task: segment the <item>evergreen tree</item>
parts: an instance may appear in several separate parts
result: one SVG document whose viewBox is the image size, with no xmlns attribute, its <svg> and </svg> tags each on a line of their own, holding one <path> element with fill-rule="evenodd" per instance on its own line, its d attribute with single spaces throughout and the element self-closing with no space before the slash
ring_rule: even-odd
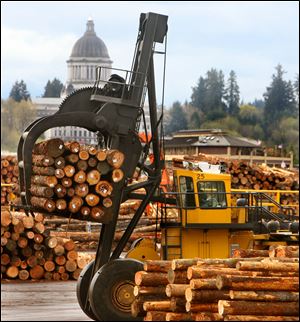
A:
<svg viewBox="0 0 300 322">
<path fill-rule="evenodd" d="M 29 92 L 27 91 L 27 87 L 24 81 L 22 79 L 20 82 L 16 81 L 12 88 L 10 92 L 9 97 L 18 102 L 22 101 L 20 100 L 24 100 L 26 101 L 31 99 L 30 96 Z"/>
<path fill-rule="evenodd" d="M 237 116 L 239 112 L 239 105 L 240 95 L 239 86 L 238 86 L 235 72 L 232 70 L 230 73 L 226 89 L 226 94 L 224 98 L 227 103 L 228 114 L 232 116 Z"/>
<path fill-rule="evenodd" d="M 189 129 L 199 129 L 201 125 L 201 122 L 200 118 L 199 113 L 195 111 L 195 112 L 192 113 L 189 124 Z"/>
<path fill-rule="evenodd" d="M 187 124 L 187 120 L 185 114 L 181 105 L 179 101 L 175 101 L 177 102 L 174 102 L 172 107 L 169 113 L 170 117 L 169 123 L 166 126 L 166 134 L 169 134 L 177 131 L 186 129 L 188 128 Z"/>
<path fill-rule="evenodd" d="M 268 137 L 275 124 L 277 124 L 284 117 L 296 116 L 296 104 L 294 95 L 293 88 L 291 81 L 284 81 L 283 76 L 284 72 L 280 64 L 275 68 L 277 73 L 273 75 L 271 84 L 264 95 L 265 101 L 264 116 L 264 120 L 267 132 L 266 133 Z"/>
<path fill-rule="evenodd" d="M 56 78 L 55 77 L 51 83 L 49 79 L 45 87 L 45 91 L 44 92 L 43 97 L 60 97 L 62 88 L 63 88 L 63 84 Z"/>
<path fill-rule="evenodd" d="M 191 105 L 199 109 L 199 110 L 203 110 L 204 108 L 205 97 L 206 91 L 206 83 L 204 78 L 202 77 L 200 77 L 198 83 L 196 87 L 192 87 Z"/>
</svg>

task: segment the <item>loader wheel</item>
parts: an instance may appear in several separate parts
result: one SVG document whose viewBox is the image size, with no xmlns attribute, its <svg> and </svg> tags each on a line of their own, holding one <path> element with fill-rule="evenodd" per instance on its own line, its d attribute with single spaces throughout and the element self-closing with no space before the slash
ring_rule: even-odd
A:
<svg viewBox="0 0 300 322">
<path fill-rule="evenodd" d="M 91 282 L 89 290 L 89 296 L 91 307 L 99 321 L 142 321 L 143 317 L 133 317 L 131 314 L 131 305 L 135 298 L 133 293 L 133 289 L 135 285 L 134 281 L 135 273 L 138 271 L 143 270 L 143 263 L 133 259 L 116 259 L 102 266 L 96 273 Z"/>
<path fill-rule="evenodd" d="M 92 319 L 96 321 L 97 319 L 90 306 L 90 309 L 85 309 L 86 300 L 88 295 L 89 285 L 91 278 L 94 261 L 92 261 L 84 267 L 78 279 L 77 284 L 76 291 L 78 302 L 81 308 L 86 315 Z"/>
</svg>

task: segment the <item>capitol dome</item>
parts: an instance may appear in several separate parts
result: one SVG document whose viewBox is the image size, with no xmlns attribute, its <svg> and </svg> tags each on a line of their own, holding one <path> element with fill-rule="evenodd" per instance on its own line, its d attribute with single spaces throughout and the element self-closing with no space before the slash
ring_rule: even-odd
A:
<svg viewBox="0 0 300 322">
<path fill-rule="evenodd" d="M 94 24 L 93 19 L 89 18 L 87 23 L 87 27 L 86 31 L 83 36 L 79 39 L 77 41 L 73 47 L 72 52 L 70 57 L 94 57 L 109 58 L 108 52 L 107 48 L 105 44 L 96 34 L 94 30 Z"/>
</svg>

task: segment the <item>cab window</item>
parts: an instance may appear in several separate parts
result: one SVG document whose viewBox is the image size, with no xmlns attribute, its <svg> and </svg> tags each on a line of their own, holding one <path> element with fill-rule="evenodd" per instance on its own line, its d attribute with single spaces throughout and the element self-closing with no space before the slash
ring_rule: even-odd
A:
<svg viewBox="0 0 300 322">
<path fill-rule="evenodd" d="M 197 185 L 198 191 L 199 202 L 200 208 L 208 209 L 215 208 L 226 208 L 227 206 L 226 196 L 225 185 L 223 181 L 199 181 Z"/>
<path fill-rule="evenodd" d="M 181 199 L 183 207 L 186 208 L 195 208 L 195 195 L 193 181 L 192 177 L 180 176 L 179 181 L 181 195 Z"/>
</svg>

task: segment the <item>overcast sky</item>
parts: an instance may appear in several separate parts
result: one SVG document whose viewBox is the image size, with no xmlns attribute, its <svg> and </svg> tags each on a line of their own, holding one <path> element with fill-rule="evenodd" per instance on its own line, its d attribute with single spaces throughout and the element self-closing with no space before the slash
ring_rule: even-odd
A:
<svg viewBox="0 0 300 322">
<path fill-rule="evenodd" d="M 16 80 L 24 80 L 32 97 L 42 96 L 47 81 L 55 77 L 65 83 L 67 75 L 67 64 L 73 45 L 85 32 L 87 19 L 91 16 L 94 21 L 96 34 L 106 43 L 110 57 L 113 61 L 113 67 L 125 69 L 130 69 L 137 35 L 140 13 L 149 11 L 168 15 L 168 40 L 166 74 L 165 103 L 168 107 L 176 100 L 183 102 L 190 99 L 192 91 L 200 76 L 205 76 L 206 72 L 212 68 L 224 71 L 226 81 L 231 69 L 236 72 L 240 88 L 241 98 L 246 102 L 261 98 L 270 82 L 275 66 L 280 62 L 286 72 L 285 78 L 294 81 L 299 69 L 299 1 L 243 1 L 203 1 L 199 2 L 185 1 L 155 1 L 119 2 L 89 1 L 1 1 L 1 98 L 7 98 L 12 87 Z M 156 70 L 158 99 L 160 98 L 162 73 L 161 58 L 157 58 Z"/>
</svg>

